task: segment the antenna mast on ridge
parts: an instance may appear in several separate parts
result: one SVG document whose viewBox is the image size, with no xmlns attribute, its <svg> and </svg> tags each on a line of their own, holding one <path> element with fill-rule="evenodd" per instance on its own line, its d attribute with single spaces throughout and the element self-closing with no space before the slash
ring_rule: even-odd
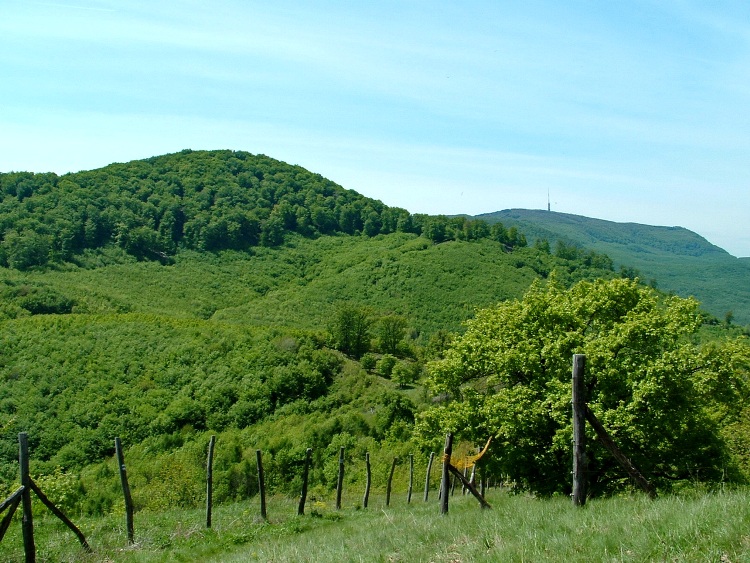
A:
<svg viewBox="0 0 750 563">
<path fill-rule="evenodd" d="M 551 206 L 550 197 L 549 188 L 548 191 L 548 212 L 552 211 L 551 210 Z"/>
</svg>

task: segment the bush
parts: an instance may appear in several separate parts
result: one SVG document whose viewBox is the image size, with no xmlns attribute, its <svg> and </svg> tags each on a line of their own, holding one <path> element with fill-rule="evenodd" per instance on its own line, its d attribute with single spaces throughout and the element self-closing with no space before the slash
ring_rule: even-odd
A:
<svg viewBox="0 0 750 563">
<path fill-rule="evenodd" d="M 377 362 L 376 356 L 371 353 L 365 353 L 360 360 L 361 367 L 367 371 L 371 371 L 375 369 Z"/>
<path fill-rule="evenodd" d="M 377 370 L 378 374 L 385 378 L 390 378 L 392 374 L 393 369 L 397 361 L 395 357 L 389 354 L 385 354 L 380 360 L 377 364 Z"/>
</svg>

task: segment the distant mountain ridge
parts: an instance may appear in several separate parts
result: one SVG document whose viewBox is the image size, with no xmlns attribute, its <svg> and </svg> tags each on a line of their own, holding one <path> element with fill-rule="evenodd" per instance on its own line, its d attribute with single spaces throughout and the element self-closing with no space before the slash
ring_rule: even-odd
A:
<svg viewBox="0 0 750 563">
<path fill-rule="evenodd" d="M 732 313 L 735 323 L 750 324 L 750 259 L 735 257 L 694 232 L 682 227 L 670 227 L 652 226 L 634 223 L 620 223 L 576 215 L 540 210 L 510 209 L 475 216 L 490 223 L 501 222 L 507 227 L 514 226 L 524 233 L 531 244 L 538 239 L 547 239 L 553 247 L 557 240 L 578 245 L 610 256 L 617 267 L 634 268 L 645 281 L 655 280 L 659 288 L 683 296 L 693 296 L 702 302 L 705 310 L 723 320 L 728 312 Z"/>
</svg>

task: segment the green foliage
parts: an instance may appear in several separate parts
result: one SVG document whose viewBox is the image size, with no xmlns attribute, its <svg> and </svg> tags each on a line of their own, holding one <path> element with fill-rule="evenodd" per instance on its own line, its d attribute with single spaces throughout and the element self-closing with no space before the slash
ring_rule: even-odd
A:
<svg viewBox="0 0 750 563">
<path fill-rule="evenodd" d="M 400 361 L 393 367 L 392 374 L 392 378 L 399 386 L 401 388 L 411 385 L 417 382 L 419 378 L 421 370 L 421 366 L 417 362 L 404 361 Z"/>
<path fill-rule="evenodd" d="M 137 508 L 152 512 L 175 506 L 188 507 L 201 503 L 206 444 L 211 433 L 218 437 L 214 479 L 216 502 L 244 500 L 257 493 L 254 450 L 263 449 L 270 493 L 297 494 L 305 448 L 314 447 L 313 489 L 322 499 L 333 486 L 339 445 L 346 445 L 348 484 L 362 482 L 364 453 L 370 451 L 378 487 L 382 485 L 394 455 L 404 457 L 414 450 L 412 435 L 416 413 L 426 407 L 427 394 L 418 385 L 425 358 L 450 360 L 450 342 L 461 343 L 461 322 L 474 316 L 475 310 L 522 295 L 534 279 L 554 276 L 560 285 L 617 276 L 606 257 L 570 245 L 553 254 L 544 244 L 530 247 L 519 229 L 461 217 L 415 215 L 363 197 L 304 170 L 265 157 L 230 151 L 186 152 L 69 175 L 0 174 L 0 262 L 0 316 L 0 481 L 3 487 L 17 477 L 17 432 L 30 432 L 33 469 L 74 511 L 108 515 L 123 510 L 116 469 L 112 457 L 114 436 L 122 437 Z M 741 458 L 748 413 L 716 406 L 708 419 L 723 430 L 722 437 L 741 472 L 749 466 Z M 717 324 L 700 337 L 701 350 L 730 330 Z M 471 419 L 471 411 L 457 404 L 453 416 Z M 431 425 L 429 438 L 441 440 L 443 425 Z M 549 414 L 532 410 L 529 428 Z M 726 378 L 747 369 L 738 362 Z M 565 405 L 556 403 L 550 412 L 561 413 Z M 485 440 L 481 424 L 474 433 Z M 728 354 L 723 345 L 714 354 Z"/>
<path fill-rule="evenodd" d="M 463 336 L 455 340 L 445 356 L 429 365 L 429 380 L 434 391 L 451 399 L 427 411 L 419 424 L 422 437 L 428 441 L 450 429 L 477 443 L 494 434 L 499 451 L 498 468 L 521 486 L 543 494 L 570 492 L 570 366 L 573 353 L 586 353 L 589 405 L 623 450 L 643 472 L 663 485 L 678 479 L 720 480 L 738 466 L 720 432 L 726 423 L 736 420 L 747 395 L 748 345 L 741 340 L 698 347 L 685 339 L 701 325 L 695 300 L 659 296 L 655 291 L 628 280 L 581 282 L 567 290 L 553 277 L 546 286 L 535 282 L 524 298 L 478 312 Z M 588 458 L 593 494 L 617 489 L 626 483 L 621 470 L 592 438 Z"/>
<path fill-rule="evenodd" d="M 344 353 L 354 357 L 359 358 L 370 349 L 371 329 L 373 322 L 372 311 L 368 308 L 345 304 L 338 308 L 330 325 L 329 330 L 333 346 Z"/>
<path fill-rule="evenodd" d="M 360 364 L 365 371 L 371 371 L 375 369 L 377 362 L 377 357 L 372 353 L 367 352 L 360 359 Z"/>
<path fill-rule="evenodd" d="M 57 507 L 67 514 L 77 514 L 81 512 L 85 492 L 81 482 L 77 476 L 63 471 L 60 467 L 56 467 L 53 472 L 47 474 L 34 477 L 34 481 L 51 502 Z M 35 508 L 40 511 L 47 510 L 41 503 L 36 503 Z"/>
<path fill-rule="evenodd" d="M 407 212 L 364 197 L 297 166 L 292 166 L 261 155 L 230 151 L 186 151 L 68 175 L 16 173 L 0 174 L 0 263 L 19 270 L 78 259 L 86 250 L 116 244 L 137 259 L 167 262 L 178 248 L 216 251 L 228 249 L 245 250 L 258 245 L 273 247 L 282 244 L 286 233 L 296 232 L 308 237 L 337 233 L 364 233 L 367 237 L 392 232 L 410 225 Z"/>
<path fill-rule="evenodd" d="M 750 274 L 750 259 L 734 257 L 697 234 L 681 227 L 660 227 L 629 223 L 618 223 L 557 212 L 513 209 L 480 216 L 495 228 L 499 220 L 506 226 L 514 226 L 524 232 L 534 246 L 549 240 L 553 245 L 560 240 L 567 246 L 606 254 L 613 262 L 616 270 L 631 278 L 639 277 L 652 285 L 658 284 L 663 291 L 674 292 L 681 296 L 694 296 L 701 301 L 703 309 L 722 319 L 726 311 L 733 310 L 739 324 L 750 324 L 750 287 L 746 282 Z"/>
<path fill-rule="evenodd" d="M 384 354 L 378 362 L 376 368 L 379 375 L 386 378 L 390 378 L 393 371 L 394 367 L 397 363 L 397 358 L 390 354 Z"/>
<path fill-rule="evenodd" d="M 49 260 L 50 245 L 48 236 L 29 230 L 25 230 L 19 233 L 13 230 L 6 232 L 0 245 L 0 258 L 3 264 L 11 268 L 22 270 L 26 270 L 36 266 L 44 266 Z"/>
<path fill-rule="evenodd" d="M 398 315 L 387 315 L 380 318 L 377 323 L 378 345 L 380 352 L 395 355 L 399 353 L 399 349 L 406 332 L 407 324 L 407 319 Z"/>
</svg>

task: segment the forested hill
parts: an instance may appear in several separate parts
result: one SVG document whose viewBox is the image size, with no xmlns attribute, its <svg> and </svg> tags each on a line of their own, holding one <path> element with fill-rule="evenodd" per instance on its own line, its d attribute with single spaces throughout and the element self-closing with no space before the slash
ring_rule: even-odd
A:
<svg viewBox="0 0 750 563">
<path fill-rule="evenodd" d="M 75 262 L 85 252 L 115 244 L 137 259 L 167 262 L 179 248 L 206 251 L 245 250 L 258 245 L 273 247 L 282 244 L 285 234 L 294 232 L 308 238 L 331 234 L 362 234 L 368 237 L 396 232 L 423 234 L 435 242 L 459 238 L 468 240 L 491 237 L 510 247 L 525 242 L 514 232 L 490 231 L 486 223 L 411 214 L 348 190 L 319 175 L 265 156 L 233 151 L 187 151 L 60 176 L 52 173 L 36 174 L 25 172 L 0 174 L 0 237 L 0 264 L 21 270 L 50 263 Z"/>
<path fill-rule="evenodd" d="M 750 323 L 750 258 L 738 259 L 690 230 L 680 227 L 663 227 L 629 223 L 619 223 L 575 215 L 539 210 L 510 209 L 476 216 L 491 223 L 502 222 L 506 227 L 514 226 L 525 233 L 530 243 L 543 238 L 554 244 L 558 240 L 592 249 L 611 256 L 617 268 L 629 269 L 646 281 L 654 280 L 663 291 L 673 291 L 682 296 L 693 295 L 702 302 L 706 310 L 723 320 L 728 312 L 732 313 L 735 321 L 742 324 Z"/>
</svg>

